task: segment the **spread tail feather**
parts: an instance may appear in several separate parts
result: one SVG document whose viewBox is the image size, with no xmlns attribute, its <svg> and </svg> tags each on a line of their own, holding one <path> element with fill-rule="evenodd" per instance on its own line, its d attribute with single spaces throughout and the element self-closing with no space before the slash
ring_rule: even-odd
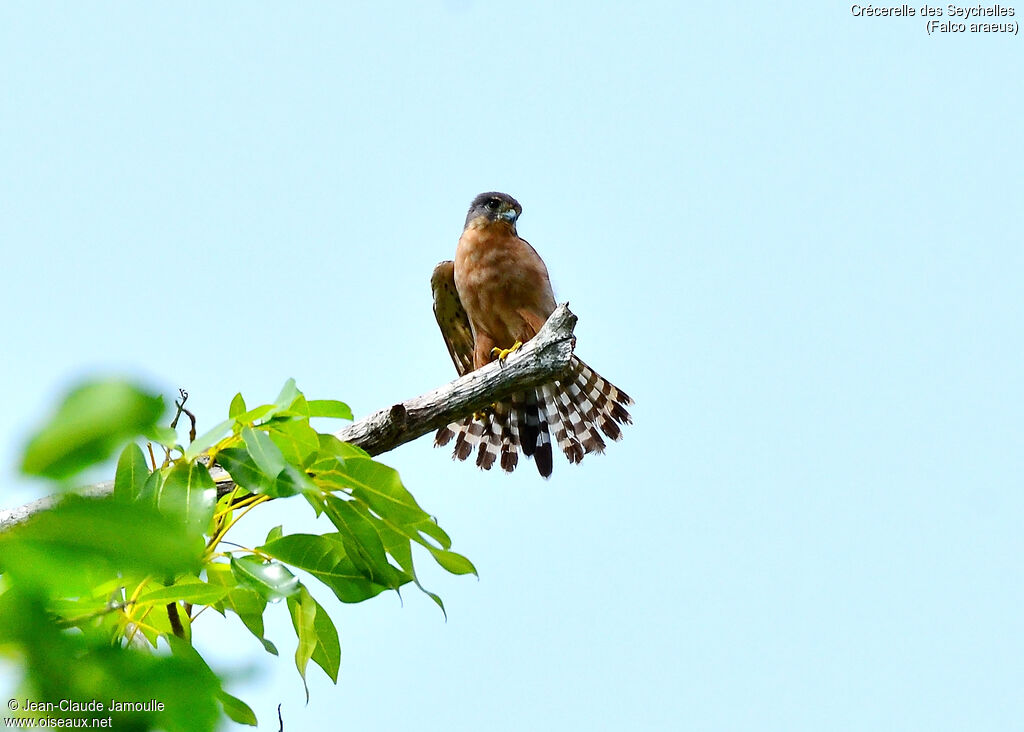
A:
<svg viewBox="0 0 1024 732">
<path fill-rule="evenodd" d="M 533 458 L 541 475 L 549 478 L 553 468 L 552 439 L 570 463 L 579 463 L 587 453 L 604 451 L 606 444 L 602 435 L 616 442 L 622 438 L 621 424 L 631 424 L 631 417 L 625 407 L 634 402 L 627 394 L 606 380 L 573 355 L 568 375 L 554 382 L 521 392 L 496 405 L 479 418 L 470 417 L 439 429 L 435 436 L 435 446 L 447 445 L 454 437 L 453 459 L 465 460 L 475 453 L 477 466 L 488 471 L 497 461 L 505 472 L 516 469 L 520 448 L 526 457 Z"/>
</svg>

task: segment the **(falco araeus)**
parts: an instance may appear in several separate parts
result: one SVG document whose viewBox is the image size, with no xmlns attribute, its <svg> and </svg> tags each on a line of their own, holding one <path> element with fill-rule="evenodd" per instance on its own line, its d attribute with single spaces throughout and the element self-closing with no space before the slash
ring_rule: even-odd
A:
<svg viewBox="0 0 1024 732">
<path fill-rule="evenodd" d="M 535 336 L 556 306 L 546 267 L 533 247 L 517 235 L 516 222 L 522 210 L 520 204 L 506 193 L 490 192 L 477 195 L 470 207 L 454 260 L 437 264 L 431 279 L 434 302 L 434 312 L 457 371 L 461 376 L 482 366 Z M 515 469 L 520 447 L 525 455 L 534 458 L 541 476 L 548 477 L 552 471 L 552 436 L 569 461 L 576 464 L 589 452 L 602 452 L 606 445 L 601 433 L 613 440 L 622 439 L 619 424 L 632 422 L 625 406 L 633 402 L 629 397 L 573 355 L 566 377 L 512 396 L 482 413 L 439 429 L 434 445 L 445 445 L 455 436 L 454 457 L 463 461 L 476 451 L 476 464 L 489 470 L 497 459 L 506 472 Z"/>
</svg>

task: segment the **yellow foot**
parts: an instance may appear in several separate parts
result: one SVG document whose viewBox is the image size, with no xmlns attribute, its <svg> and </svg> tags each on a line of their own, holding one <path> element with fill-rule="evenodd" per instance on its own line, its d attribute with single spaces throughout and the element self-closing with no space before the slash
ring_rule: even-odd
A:
<svg viewBox="0 0 1024 732">
<path fill-rule="evenodd" d="M 491 404 L 484 408 L 480 411 L 474 413 L 473 418 L 476 421 L 485 421 L 490 415 L 494 413 L 495 404 Z"/>
<path fill-rule="evenodd" d="M 497 358 L 500 364 L 503 364 L 509 355 L 517 351 L 522 348 L 523 344 L 522 342 L 517 340 L 510 349 L 502 349 L 495 347 L 491 349 L 491 355 Z"/>
</svg>

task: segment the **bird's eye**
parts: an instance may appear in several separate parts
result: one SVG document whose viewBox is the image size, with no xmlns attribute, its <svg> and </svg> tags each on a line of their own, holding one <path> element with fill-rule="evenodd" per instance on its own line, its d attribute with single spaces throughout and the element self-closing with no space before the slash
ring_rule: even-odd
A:
<svg viewBox="0 0 1024 732">
<path fill-rule="evenodd" d="M 499 201 L 496 199 L 489 199 L 486 205 L 489 209 L 496 209 L 499 205 Z"/>
</svg>

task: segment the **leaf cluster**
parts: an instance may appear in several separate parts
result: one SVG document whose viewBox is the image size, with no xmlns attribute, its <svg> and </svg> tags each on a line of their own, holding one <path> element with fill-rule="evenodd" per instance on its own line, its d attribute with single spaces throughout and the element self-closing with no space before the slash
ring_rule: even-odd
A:
<svg viewBox="0 0 1024 732">
<path fill-rule="evenodd" d="M 414 544 L 451 574 L 476 573 L 470 560 L 451 550 L 451 538 L 417 503 L 394 470 L 372 459 L 366 452 L 312 427 L 311 418 L 352 418 L 348 406 L 335 400 L 307 400 L 290 380 L 273 402 L 249 409 L 240 393 L 231 401 L 228 418 L 187 445 L 179 445 L 177 433 L 159 425 L 164 410 L 160 398 L 125 382 L 96 382 L 76 389 L 30 442 L 23 458 L 24 472 L 63 481 L 120 450 L 112 495 L 98 500 L 69 495 L 59 505 L 0 535 L 0 653 L 20 659 L 26 668 L 26 695 L 43 700 L 161 700 L 163 710 L 82 712 L 79 716 L 113 717 L 116 729 L 212 730 L 223 713 L 237 722 L 255 725 L 256 717 L 246 703 L 230 695 L 191 643 L 193 622 L 207 609 L 238 618 L 268 652 L 277 655 L 277 647 L 264 633 L 267 607 L 284 601 L 296 635 L 295 664 L 305 686 L 310 660 L 337 683 L 342 649 L 335 623 L 302 580 L 311 576 L 345 603 L 356 603 L 412 582 L 444 609 L 440 597 L 422 587 L 413 560 Z M 260 504 L 282 499 L 302 500 L 331 523 L 330 532 L 286 534 L 277 526 L 260 546 L 244 547 L 226 539 L 239 520 Z M 217 464 L 231 475 L 233 489 L 220 495 L 209 468 Z M 135 439 L 148 437 L 150 461 Z M 153 455 L 154 442 L 164 455 L 158 465 Z"/>
</svg>

